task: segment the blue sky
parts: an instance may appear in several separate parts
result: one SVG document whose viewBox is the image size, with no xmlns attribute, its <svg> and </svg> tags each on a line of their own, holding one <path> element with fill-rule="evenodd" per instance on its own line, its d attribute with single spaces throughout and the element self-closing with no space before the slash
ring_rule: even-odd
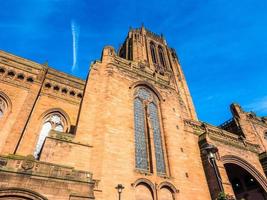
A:
<svg viewBox="0 0 267 200">
<path fill-rule="evenodd" d="M 143 23 L 147 28 L 156 33 L 163 33 L 169 45 L 177 50 L 195 104 L 199 119 L 203 121 L 217 125 L 230 118 L 229 104 L 233 102 L 239 103 L 248 111 L 252 110 L 261 116 L 267 116 L 267 0 L 178 0 L 164 1 L 160 0 L 146 1 L 130 1 L 122 0 L 118 1 L 72 0 L 1 0 L 0 25 L 0 49 L 40 63 L 48 62 L 52 67 L 85 79 L 87 74 L 90 62 L 100 58 L 102 48 L 106 45 L 111 45 L 118 48 L 126 36 L 130 26 L 139 27 Z M 77 53 L 73 56 L 73 47 Z M 77 41 L 73 46 L 73 39 Z"/>
</svg>

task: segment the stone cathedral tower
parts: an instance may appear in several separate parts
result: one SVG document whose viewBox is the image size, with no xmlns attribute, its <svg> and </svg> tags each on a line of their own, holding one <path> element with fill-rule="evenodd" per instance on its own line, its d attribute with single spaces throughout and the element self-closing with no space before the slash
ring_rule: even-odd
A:
<svg viewBox="0 0 267 200">
<path fill-rule="evenodd" d="M 51 68 L 46 64 L 41 64 L 4 52 L 0 50 L 0 200 L 77 200 L 94 199 L 99 200 L 118 199 L 118 193 L 115 187 L 121 184 L 124 188 L 121 194 L 122 200 L 215 200 L 221 191 L 239 200 L 267 200 L 267 183 L 266 179 L 267 169 L 267 117 L 258 117 L 254 112 L 245 112 L 239 104 L 231 104 L 231 110 L 234 117 L 217 127 L 198 121 L 190 93 L 175 50 L 169 47 L 163 37 L 142 27 L 130 30 L 123 44 L 116 53 L 113 47 L 107 45 L 103 50 L 101 59 L 92 64 L 86 81 L 74 77 Z"/>
<path fill-rule="evenodd" d="M 131 29 L 124 43 L 119 50 L 118 56 L 113 47 L 108 46 L 103 49 L 101 61 L 97 61 L 92 65 L 89 77 L 87 81 L 77 127 L 76 137 L 92 146 L 92 152 L 85 161 L 89 163 L 89 169 L 99 181 L 98 188 L 101 192 L 94 192 L 99 199 L 115 199 L 114 187 L 119 183 L 125 185 L 124 199 L 134 200 L 136 195 L 140 199 L 153 199 L 155 195 L 160 199 L 172 199 L 172 195 L 180 199 L 193 199 L 191 184 L 195 184 L 194 191 L 200 195 L 196 199 L 210 199 L 209 194 L 203 170 L 197 136 L 185 131 L 183 120 L 188 119 L 196 120 L 196 115 L 189 91 L 175 51 L 167 46 L 165 39 L 161 36 L 154 34 L 143 27 L 138 29 Z"/>
</svg>

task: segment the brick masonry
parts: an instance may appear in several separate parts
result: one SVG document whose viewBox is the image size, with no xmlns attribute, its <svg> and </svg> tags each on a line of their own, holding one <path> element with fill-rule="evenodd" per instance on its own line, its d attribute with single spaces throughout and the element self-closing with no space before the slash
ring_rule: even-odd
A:
<svg viewBox="0 0 267 200">
<path fill-rule="evenodd" d="M 0 152 L 2 156 L 0 160 L 0 199 L 7 198 L 16 194 L 18 198 L 43 199 L 115 199 L 119 197 L 115 188 L 118 183 L 123 185 L 122 199 L 134 200 L 149 199 L 162 200 L 181 199 L 207 200 L 216 198 L 219 192 L 215 176 L 206 156 L 202 154 L 202 148 L 204 144 L 214 144 L 218 149 L 216 160 L 225 192 L 235 196 L 224 164 L 230 163 L 240 166 L 251 173 L 260 184 L 264 191 L 267 192 L 266 171 L 266 150 L 267 144 L 264 134 L 267 130 L 267 119 L 258 117 L 253 113 L 244 112 L 237 103 L 230 106 L 234 118 L 218 127 L 198 121 L 190 93 L 175 50 L 168 47 L 164 38 L 153 33 L 143 27 L 136 29 L 131 29 L 124 43 L 117 54 L 113 47 L 107 46 L 103 49 L 101 60 L 93 62 L 88 79 L 84 81 L 53 69 L 46 64 L 40 64 L 0 51 L 0 97 L 5 100 L 6 108 L 3 116 L 0 120 Z M 149 172 L 141 171 L 135 168 L 134 109 L 133 105 L 134 93 L 139 86 L 150 88 L 159 99 L 159 112 L 161 136 L 166 169 L 165 175 L 156 173 L 155 148 L 151 146 L 151 168 Z M 39 160 L 32 157 L 46 115 L 54 112 L 59 112 L 65 117 L 66 121 L 64 132 L 50 131 L 44 142 Z M 163 50 L 164 64 L 160 59 L 160 55 L 156 54 L 158 63 L 154 63 L 150 49 L 151 42 L 156 46 L 160 46 Z M 153 134 L 149 142 L 153 144 Z M 28 164 L 23 167 L 23 163 Z"/>
</svg>

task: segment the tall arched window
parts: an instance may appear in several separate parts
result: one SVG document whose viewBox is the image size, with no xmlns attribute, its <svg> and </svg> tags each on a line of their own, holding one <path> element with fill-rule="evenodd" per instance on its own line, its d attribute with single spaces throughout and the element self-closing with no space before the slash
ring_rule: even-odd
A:
<svg viewBox="0 0 267 200">
<path fill-rule="evenodd" d="M 158 51 L 160 63 L 164 68 L 164 70 L 166 66 L 164 53 L 163 49 L 160 45 L 158 48 Z"/>
<path fill-rule="evenodd" d="M 34 153 L 34 157 L 37 159 L 39 159 L 42 148 L 46 138 L 51 130 L 60 131 L 58 132 L 63 132 L 66 125 L 66 121 L 64 117 L 58 112 L 54 112 L 49 114 L 45 117 L 45 118 L 40 131 L 39 136 Z"/>
<path fill-rule="evenodd" d="M 150 48 L 152 60 L 152 61 L 155 65 L 157 62 L 156 51 L 155 46 L 153 42 L 150 43 Z"/>
<path fill-rule="evenodd" d="M 135 153 L 136 167 L 137 169 L 146 170 L 151 172 L 153 171 L 152 160 L 152 156 L 150 140 L 153 136 L 153 143 L 155 152 L 156 166 L 156 171 L 161 174 L 165 174 L 166 172 L 165 165 L 163 148 L 162 143 L 160 123 L 159 116 L 159 100 L 155 94 L 150 90 L 144 87 L 138 87 L 135 93 L 134 105 L 135 143 Z"/>
<path fill-rule="evenodd" d="M 7 103 L 5 99 L 1 96 L 0 97 L 0 121 L 2 117 L 3 118 L 5 113 L 7 109 Z"/>
</svg>

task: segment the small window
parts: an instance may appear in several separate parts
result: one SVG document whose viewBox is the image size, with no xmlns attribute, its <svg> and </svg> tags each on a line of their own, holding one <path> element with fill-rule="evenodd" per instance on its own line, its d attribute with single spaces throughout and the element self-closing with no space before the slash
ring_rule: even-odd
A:
<svg viewBox="0 0 267 200">
<path fill-rule="evenodd" d="M 77 96 L 77 97 L 82 98 L 82 94 L 80 92 Z"/>
<path fill-rule="evenodd" d="M 75 96 L 75 92 L 73 91 L 71 91 L 70 94 L 71 96 Z"/>
<path fill-rule="evenodd" d="M 27 80 L 27 82 L 33 83 L 33 81 L 34 81 L 32 77 L 28 77 Z"/>
<path fill-rule="evenodd" d="M 52 88 L 56 91 L 59 91 L 60 87 L 59 89 L 59 86 L 54 86 L 54 88 Z"/>
<path fill-rule="evenodd" d="M 46 83 L 45 86 L 47 88 L 51 88 L 51 84 L 50 83 Z"/>
<path fill-rule="evenodd" d="M 264 134 L 264 139 L 267 140 L 267 130 Z"/>
<path fill-rule="evenodd" d="M 68 90 L 65 88 L 63 88 L 62 91 L 62 93 L 67 94 Z"/>
<path fill-rule="evenodd" d="M 22 74 L 20 74 L 16 77 L 20 80 L 24 80 L 24 75 Z"/>
<path fill-rule="evenodd" d="M 9 71 L 8 74 L 8 76 L 14 77 L 15 75 L 16 74 L 12 71 Z"/>
<path fill-rule="evenodd" d="M 0 70 L 0 74 L 4 74 L 5 73 L 5 69 L 1 67 Z"/>
</svg>

